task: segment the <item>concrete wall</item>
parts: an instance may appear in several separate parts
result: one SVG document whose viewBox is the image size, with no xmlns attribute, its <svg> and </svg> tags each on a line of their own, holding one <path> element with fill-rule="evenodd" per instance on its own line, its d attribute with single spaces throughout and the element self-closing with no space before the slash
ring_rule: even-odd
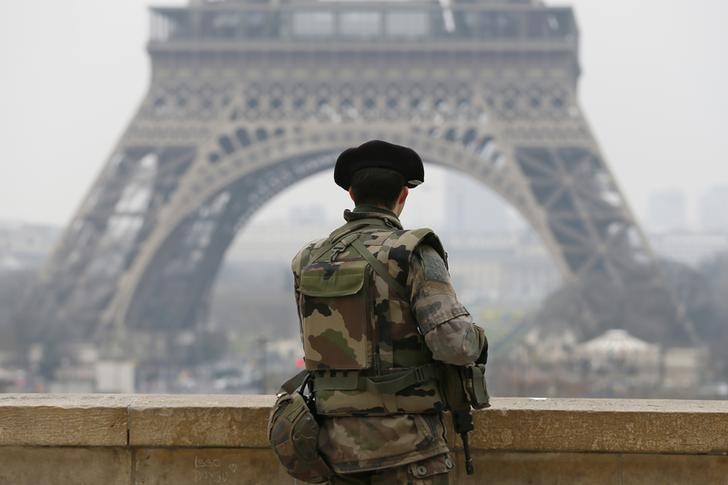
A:
<svg viewBox="0 0 728 485">
<path fill-rule="evenodd" d="M 0 395 L 0 485 L 72 484 L 77 485 L 293 484 L 267 448 L 265 427 L 272 396 L 17 395 Z M 477 475 L 466 477 L 458 454 L 453 484 L 493 483 L 498 484 L 728 484 L 728 402 L 706 401 L 607 400 L 573 399 L 494 399 L 492 409 L 476 412 L 476 430 L 472 435 Z"/>
</svg>

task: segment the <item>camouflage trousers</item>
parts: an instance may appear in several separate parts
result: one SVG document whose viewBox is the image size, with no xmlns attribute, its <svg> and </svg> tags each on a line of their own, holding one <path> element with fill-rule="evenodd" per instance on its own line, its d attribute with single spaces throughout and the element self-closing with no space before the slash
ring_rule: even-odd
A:
<svg viewBox="0 0 728 485">
<path fill-rule="evenodd" d="M 327 483 L 330 485 L 449 485 L 449 472 L 453 466 L 452 460 L 447 453 L 405 465 L 369 472 L 339 475 Z"/>
</svg>

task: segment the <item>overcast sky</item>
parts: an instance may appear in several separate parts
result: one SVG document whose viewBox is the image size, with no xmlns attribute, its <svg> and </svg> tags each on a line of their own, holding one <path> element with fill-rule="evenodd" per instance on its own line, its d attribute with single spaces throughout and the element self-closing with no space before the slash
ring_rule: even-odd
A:
<svg viewBox="0 0 728 485">
<path fill-rule="evenodd" d="M 146 0 L 35 0 L 31 2 L 1 0 L 0 11 L 0 220 L 67 223 L 136 109 L 147 88 L 149 69 L 144 47 L 148 31 L 147 5 L 184 2 L 150 2 Z M 728 53 L 728 0 L 575 0 L 551 3 L 575 5 L 582 34 L 582 66 L 584 71 L 580 92 L 581 102 L 610 164 L 631 203 L 642 213 L 649 192 L 665 188 L 682 188 L 693 200 L 708 187 L 728 184 Z M 270 203 L 267 214 L 288 210 L 288 206 L 324 183 L 320 177 L 303 183 Z M 442 185 L 436 176 L 429 192 L 433 203 L 439 203 Z"/>
</svg>

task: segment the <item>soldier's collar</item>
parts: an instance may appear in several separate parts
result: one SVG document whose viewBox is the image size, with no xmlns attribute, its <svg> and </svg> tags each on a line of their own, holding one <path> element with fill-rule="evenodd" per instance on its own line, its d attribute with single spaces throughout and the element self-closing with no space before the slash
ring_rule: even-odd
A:
<svg viewBox="0 0 728 485">
<path fill-rule="evenodd" d="M 348 222 L 371 218 L 382 220 L 385 224 L 401 230 L 402 226 L 400 221 L 395 213 L 387 209 L 371 205 L 362 204 L 355 207 L 353 211 L 348 209 L 344 211 L 344 219 Z"/>
</svg>

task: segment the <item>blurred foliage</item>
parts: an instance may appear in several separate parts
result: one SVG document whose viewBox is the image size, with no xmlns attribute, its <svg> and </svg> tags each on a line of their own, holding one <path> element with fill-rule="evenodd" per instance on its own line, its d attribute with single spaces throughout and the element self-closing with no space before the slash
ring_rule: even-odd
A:
<svg viewBox="0 0 728 485">
<path fill-rule="evenodd" d="M 581 341 L 591 339 L 613 328 L 625 329 L 638 338 L 671 346 L 689 346 L 693 345 L 682 322 L 675 316 L 670 294 L 647 284 L 642 274 L 634 274 L 633 279 L 624 286 L 615 286 L 605 277 L 592 277 L 583 284 L 567 283 L 548 297 L 536 314 L 529 317 L 533 324 L 551 332 L 560 332 L 566 329 L 573 331 Z M 725 350 L 728 345 L 728 251 L 707 261 L 696 269 L 671 261 L 660 261 L 662 270 L 673 292 L 674 298 L 685 305 L 687 320 L 692 322 L 700 342 L 710 348 L 713 359 L 714 368 L 722 372 L 728 371 L 728 361 Z"/>
</svg>

